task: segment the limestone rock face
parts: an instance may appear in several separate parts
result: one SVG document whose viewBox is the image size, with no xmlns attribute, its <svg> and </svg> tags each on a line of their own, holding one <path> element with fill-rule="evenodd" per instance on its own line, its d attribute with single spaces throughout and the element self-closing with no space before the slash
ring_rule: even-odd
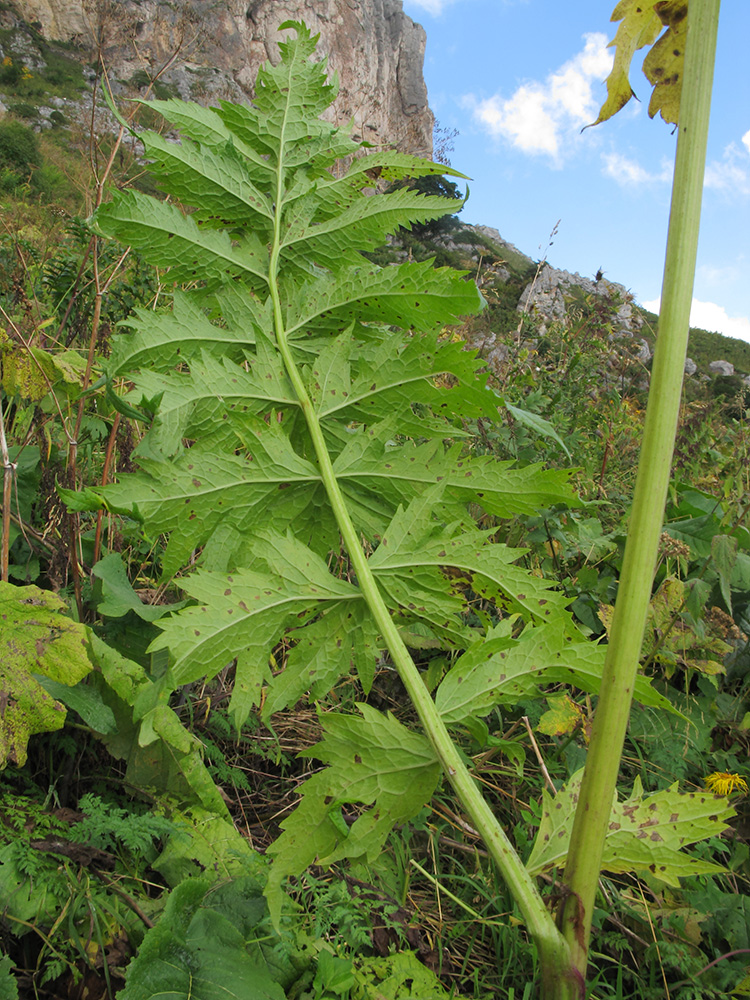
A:
<svg viewBox="0 0 750 1000">
<path fill-rule="evenodd" d="M 534 281 L 530 282 L 522 294 L 517 309 L 532 318 L 538 325 L 541 333 L 546 332 L 547 323 L 564 320 L 569 307 L 566 299 L 575 290 L 580 290 L 585 294 L 599 297 L 612 307 L 612 321 L 615 333 L 624 336 L 632 336 L 642 328 L 642 318 L 633 310 L 633 297 L 623 285 L 601 278 L 597 281 L 583 277 L 579 274 L 557 269 L 545 264 Z"/>
<path fill-rule="evenodd" d="M 400 0 L 170 0 L 13 0 L 23 19 L 39 22 L 45 36 L 66 41 L 99 37 L 110 77 L 128 80 L 143 69 L 152 75 L 178 54 L 159 79 L 185 99 L 211 100 L 220 97 L 237 100 L 252 95 L 252 87 L 261 62 L 279 60 L 278 40 L 289 32 L 278 33 L 278 25 L 287 20 L 301 20 L 321 36 L 320 51 L 328 56 L 330 69 L 339 73 L 340 93 L 329 117 L 341 125 L 353 120 L 355 135 L 372 143 L 394 145 L 401 150 L 431 156 L 433 119 L 422 74 L 426 33 L 405 14 Z"/>
<path fill-rule="evenodd" d="M 709 370 L 712 374 L 719 375 L 724 377 L 734 375 L 735 371 L 734 366 L 732 363 L 725 360 L 716 360 L 709 363 Z"/>
<path fill-rule="evenodd" d="M 41 32 L 47 38 L 67 41 L 76 36 L 84 35 L 87 31 L 87 20 L 85 16 L 81 0 L 24 0 L 16 5 L 23 19 L 31 23 L 35 22 L 41 25 Z"/>
</svg>

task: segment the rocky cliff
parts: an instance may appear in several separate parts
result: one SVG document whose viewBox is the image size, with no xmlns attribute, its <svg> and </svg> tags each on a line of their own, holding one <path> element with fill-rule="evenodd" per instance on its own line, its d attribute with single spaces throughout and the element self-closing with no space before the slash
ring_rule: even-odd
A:
<svg viewBox="0 0 750 1000">
<path fill-rule="evenodd" d="M 84 45 L 92 43 L 100 48 L 111 77 L 122 82 L 143 81 L 161 71 L 160 84 L 185 99 L 208 100 L 224 97 L 237 100 L 251 95 L 258 68 L 264 60 L 278 61 L 278 26 L 286 20 L 302 20 L 321 35 L 321 46 L 340 81 L 340 93 L 332 112 L 339 124 L 353 121 L 356 135 L 372 143 L 395 145 L 398 149 L 431 156 L 433 119 L 422 73 L 425 43 L 425 30 L 404 14 L 401 0 L 13 0 L 13 5 L 24 20 L 37 23 L 44 37 Z"/>
</svg>

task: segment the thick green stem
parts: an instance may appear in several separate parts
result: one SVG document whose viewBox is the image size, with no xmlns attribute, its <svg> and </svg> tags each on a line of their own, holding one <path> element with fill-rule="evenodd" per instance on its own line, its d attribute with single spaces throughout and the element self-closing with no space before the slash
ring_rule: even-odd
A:
<svg viewBox="0 0 750 1000">
<path fill-rule="evenodd" d="M 585 977 L 593 908 L 606 835 L 632 699 L 657 556 L 679 410 L 695 269 L 712 83 L 720 0 L 690 0 L 676 157 L 659 326 L 640 459 L 624 559 L 599 700 L 569 850 L 564 879 L 569 892 L 560 912 L 561 926 L 580 974 Z"/>
<path fill-rule="evenodd" d="M 536 886 L 465 765 L 392 619 L 370 567 L 335 474 L 320 422 L 292 354 L 286 334 L 278 282 L 278 268 L 283 197 L 283 170 L 280 164 L 277 194 L 274 242 L 270 256 L 269 280 L 277 345 L 307 424 L 315 451 L 322 480 L 363 596 L 388 648 L 395 666 L 440 762 L 470 820 L 483 840 L 520 909 L 529 932 L 537 945 L 544 986 L 544 996 L 552 995 L 553 984 L 567 984 L 564 992 L 557 994 L 565 1000 L 576 1000 L 583 996 L 583 984 L 572 965 L 568 946 L 556 926 Z"/>
</svg>

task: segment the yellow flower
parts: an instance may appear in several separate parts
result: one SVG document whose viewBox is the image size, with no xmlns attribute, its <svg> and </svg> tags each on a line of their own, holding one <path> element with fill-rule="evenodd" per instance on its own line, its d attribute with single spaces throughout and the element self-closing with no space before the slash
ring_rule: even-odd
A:
<svg viewBox="0 0 750 1000">
<path fill-rule="evenodd" d="M 716 794 L 726 796 L 735 790 L 748 791 L 748 785 L 746 780 L 738 774 L 732 774 L 725 772 L 713 772 L 704 778 L 704 782 L 708 790 Z"/>
</svg>

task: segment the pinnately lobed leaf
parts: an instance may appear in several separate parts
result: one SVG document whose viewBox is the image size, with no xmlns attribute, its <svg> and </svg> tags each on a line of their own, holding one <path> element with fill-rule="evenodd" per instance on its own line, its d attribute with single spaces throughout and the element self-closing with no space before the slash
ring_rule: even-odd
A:
<svg viewBox="0 0 750 1000">
<path fill-rule="evenodd" d="M 697 841 L 720 835 L 735 812 L 726 798 L 706 792 L 679 793 L 677 785 L 645 796 L 638 776 L 629 800 L 614 803 L 604 848 L 602 869 L 614 873 L 635 872 L 648 873 L 671 886 L 678 887 L 680 877 L 725 871 L 721 866 L 690 855 L 683 850 Z M 542 820 L 527 868 L 533 875 L 564 866 L 582 775 L 580 770 L 554 798 L 544 791 Z"/>
<path fill-rule="evenodd" d="M 455 726 L 536 690 L 541 682 L 568 683 L 595 692 L 601 665 L 600 649 L 582 637 L 560 591 L 517 564 L 524 551 L 496 542 L 494 530 L 479 530 L 469 510 L 504 519 L 558 504 L 576 504 L 567 473 L 474 456 L 464 447 L 466 418 L 497 419 L 499 399 L 485 384 L 481 361 L 439 335 L 444 326 L 483 305 L 476 286 L 467 276 L 423 261 L 380 267 L 362 256 L 399 228 L 438 217 L 456 202 L 399 189 L 374 192 L 377 183 L 454 171 L 397 152 L 367 154 L 351 137 L 318 117 L 336 96 L 307 27 L 290 23 L 278 65 L 260 71 L 254 104 L 207 109 L 177 101 L 154 102 L 155 109 L 183 135 L 179 146 L 147 133 L 142 138 L 155 174 L 172 203 L 133 193 L 118 193 L 93 218 L 98 232 L 130 244 L 161 269 L 163 286 L 173 285 L 171 308 L 136 311 L 114 345 L 109 374 L 133 379 L 132 404 L 153 419 L 136 455 L 139 469 L 113 485 L 63 496 L 77 510 L 107 509 L 139 519 L 148 538 L 168 537 L 162 567 L 193 603 L 155 622 L 162 633 L 151 649 L 170 651 L 172 684 L 184 684 L 235 666 L 231 711 L 239 728 L 258 704 L 266 719 L 304 696 L 318 700 L 354 669 L 366 694 L 394 632 L 413 648 L 443 649 L 455 661 L 435 697 L 446 722 Z M 377 854 L 393 823 L 407 821 L 428 801 L 440 776 L 433 744 L 398 721 L 363 704 L 359 716 L 324 716 L 324 739 L 314 753 L 329 766 L 305 783 L 300 807 L 283 824 L 267 893 L 277 916 L 283 880 L 314 862 Z M 491 628 L 479 627 L 468 602 L 482 597 Z M 638 697 L 659 700 L 643 679 Z"/>
<path fill-rule="evenodd" d="M 613 12 L 611 21 L 621 21 L 614 39 L 609 45 L 615 49 L 614 65 L 606 81 L 608 96 L 601 108 L 595 124 L 606 121 L 623 108 L 634 95 L 629 78 L 630 65 L 636 51 L 646 46 L 652 46 L 643 62 L 643 71 L 654 88 L 647 111 L 652 118 L 659 112 L 667 123 L 677 124 L 681 91 L 687 23 L 687 0 L 620 0 Z M 663 27 L 667 30 L 659 37 Z"/>
</svg>

